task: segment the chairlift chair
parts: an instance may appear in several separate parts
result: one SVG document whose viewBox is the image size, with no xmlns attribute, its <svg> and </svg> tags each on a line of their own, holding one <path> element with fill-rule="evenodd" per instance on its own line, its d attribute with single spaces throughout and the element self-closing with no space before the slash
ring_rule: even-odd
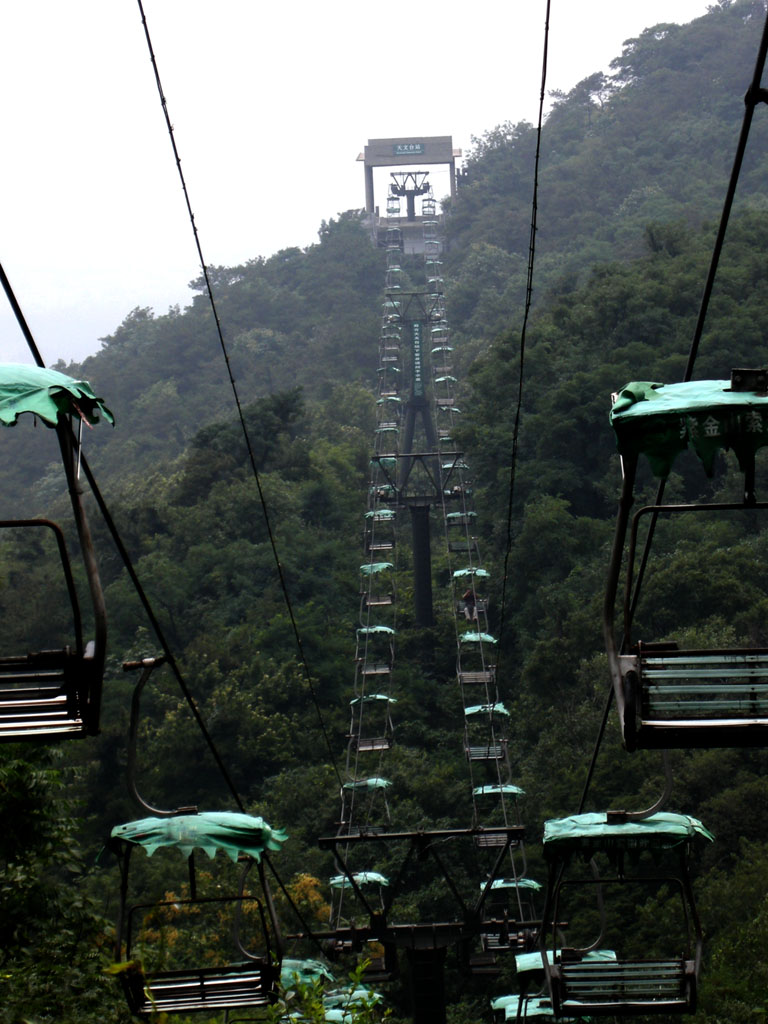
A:
<svg viewBox="0 0 768 1024">
<path fill-rule="evenodd" d="M 665 386 L 640 382 L 627 385 L 617 397 L 610 414 L 622 460 L 623 482 L 604 608 L 604 635 L 624 745 L 628 749 L 766 746 L 768 742 L 768 649 L 742 647 L 730 649 L 680 649 L 674 641 L 638 640 L 631 629 L 636 592 L 638 534 L 643 523 L 652 531 L 659 516 L 751 512 L 768 510 L 768 503 L 755 500 L 755 451 L 768 443 L 768 394 L 763 390 L 742 390 L 746 386 L 755 387 L 755 378 L 747 371 L 733 371 L 731 381 L 695 381 Z M 665 479 L 676 455 L 690 444 L 710 471 L 717 450 L 733 448 L 745 476 L 743 503 L 652 504 L 639 509 L 630 520 L 638 456 L 645 453 L 656 476 Z M 622 630 L 615 626 L 615 604 L 623 559 L 627 560 Z"/>
<path fill-rule="evenodd" d="M 33 741 L 44 742 L 97 734 L 106 647 L 106 612 L 93 543 L 85 511 L 79 474 L 81 423 L 96 423 L 101 416 L 111 423 L 114 417 L 85 381 L 77 381 L 56 371 L 35 366 L 0 364 L 0 422 L 12 427 L 21 413 L 28 412 L 57 432 L 92 608 L 93 639 L 85 643 L 78 597 L 63 532 L 58 525 L 46 519 L 2 520 L 0 530 L 40 530 L 53 535 L 71 608 L 74 638 L 71 645 L 49 650 L 33 650 L 0 659 L 0 742 Z M 73 430 L 73 423 L 79 424 L 78 437 Z"/>
<path fill-rule="evenodd" d="M 696 837 L 713 838 L 699 821 L 684 815 L 659 811 L 641 819 L 618 811 L 577 815 L 545 822 L 544 855 L 549 864 L 549 878 L 541 937 L 542 964 L 556 1016 L 610 1016 L 682 1013 L 695 1012 L 698 978 L 702 949 L 702 931 L 695 905 L 688 867 L 688 853 Z M 602 889 L 632 883 L 659 890 L 663 885 L 680 896 L 684 948 L 674 948 L 666 957 L 596 957 L 592 954 L 602 944 L 605 921 L 601 920 L 601 933 L 588 948 L 561 948 L 557 940 L 557 924 L 565 887 L 596 887 L 603 918 Z M 647 851 L 664 866 L 653 872 L 630 873 L 634 858 Z M 594 858 L 601 853 L 608 856 L 610 867 L 606 872 L 598 871 Z M 588 860 L 592 866 L 592 875 L 576 874 L 574 865 Z"/>
<path fill-rule="evenodd" d="M 118 857 L 121 875 L 120 908 L 114 947 L 118 971 L 130 1010 L 140 1018 L 153 1019 L 158 1013 L 195 1013 L 268 1006 L 276 1000 L 282 953 L 280 931 L 264 871 L 264 860 L 268 850 L 277 850 L 287 837 L 282 831 L 270 828 L 262 819 L 239 813 L 215 812 L 150 817 L 113 828 L 109 845 Z M 163 897 L 153 902 L 129 903 L 130 853 L 142 845 L 151 856 L 159 846 L 179 850 L 188 862 L 189 895 L 168 897 L 166 885 Z M 223 964 L 210 963 L 209 953 L 176 954 L 173 944 L 163 949 L 162 930 L 156 921 L 171 918 L 176 933 L 194 936 L 205 911 L 214 911 L 214 923 L 228 910 L 233 915 L 230 951 Z M 218 872 L 213 896 L 199 893 L 200 880 L 195 864 L 195 848 L 202 848 L 212 859 L 219 850 L 241 865 L 237 887 L 231 890 Z M 258 933 L 261 949 L 254 953 L 244 939 L 245 919 L 251 910 L 251 926 Z M 257 868 L 258 896 L 245 891 L 252 868 Z M 142 936 L 142 924 L 146 919 L 154 926 Z M 173 962 L 168 963 L 168 947 Z"/>
</svg>

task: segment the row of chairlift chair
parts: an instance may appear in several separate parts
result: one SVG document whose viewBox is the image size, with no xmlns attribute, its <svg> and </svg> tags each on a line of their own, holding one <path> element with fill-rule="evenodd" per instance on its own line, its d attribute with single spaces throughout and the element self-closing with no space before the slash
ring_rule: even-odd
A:
<svg viewBox="0 0 768 1024">
<path fill-rule="evenodd" d="M 754 453 L 768 442 L 768 399 L 763 376 L 735 370 L 731 380 L 668 385 L 631 384 L 616 397 L 611 417 L 622 459 L 623 482 L 605 605 L 604 627 L 609 663 L 624 743 L 628 750 L 765 745 L 768 732 L 768 649 L 681 650 L 669 641 L 640 641 L 631 636 L 632 591 L 641 523 L 660 516 L 764 510 L 768 505 L 755 499 Z M 656 810 L 652 813 L 610 812 L 548 822 L 543 846 L 550 868 L 541 935 L 541 974 L 546 980 L 545 995 L 522 993 L 515 1015 L 548 1005 L 555 1016 L 577 1019 L 601 1015 L 691 1012 L 695 1007 L 702 938 L 686 864 L 693 841 L 710 835 L 697 820 Z M 236 825 L 238 839 L 221 839 L 215 816 L 169 814 L 116 828 L 111 841 L 121 863 L 122 893 L 118 957 L 131 1010 L 146 1017 L 160 1008 L 173 1012 L 266 1005 L 276 993 L 279 935 L 262 864 L 264 824 L 260 819 Z M 2 529 L 46 530 L 54 537 L 72 607 L 74 635 L 72 647 L 28 652 L 0 660 L 0 741 L 50 741 L 96 734 L 106 646 L 106 618 L 79 479 L 80 443 L 71 423 L 112 416 L 86 384 L 30 367 L 5 368 L 0 384 L 0 416 L 11 425 L 21 411 L 30 411 L 57 431 L 92 605 L 94 640 L 85 643 L 75 583 L 61 528 L 46 520 L 2 521 Z M 177 846 L 189 861 L 189 904 L 212 899 L 198 894 L 193 849 L 198 844 L 211 853 L 220 848 L 244 862 L 244 878 L 256 863 L 260 896 L 254 897 L 261 934 L 274 936 L 275 948 L 253 955 L 237 940 L 240 959 L 224 966 L 147 974 L 133 956 L 134 917 L 144 908 L 127 906 L 129 851 L 136 847 Z M 604 886 L 648 879 L 626 867 L 650 851 L 677 861 L 677 871 L 657 877 L 679 893 L 690 941 L 686 951 L 663 959 L 624 960 L 594 944 L 580 949 L 560 948 L 556 926 L 568 886 Z M 646 454 L 658 475 L 665 476 L 678 452 L 690 444 L 709 466 L 717 448 L 733 448 L 745 475 L 744 502 L 644 506 L 630 519 L 639 455 Z M 617 632 L 612 619 L 623 561 L 628 562 L 623 628 Z M 571 877 L 573 865 L 594 862 L 598 853 L 608 857 L 609 872 Z M 244 883 L 227 898 L 241 914 L 246 899 Z M 40 392 L 24 407 L 19 391 Z M 156 828 L 165 838 L 145 838 Z M 261 839 L 243 839 L 251 828 Z"/>
</svg>

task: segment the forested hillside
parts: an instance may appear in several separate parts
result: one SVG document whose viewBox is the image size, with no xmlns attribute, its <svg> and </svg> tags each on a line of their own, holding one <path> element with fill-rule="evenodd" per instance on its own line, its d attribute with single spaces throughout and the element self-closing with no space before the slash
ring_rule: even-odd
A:
<svg viewBox="0 0 768 1024">
<path fill-rule="evenodd" d="M 502 124 L 477 138 L 458 197 L 446 206 L 446 298 L 462 391 L 459 445 L 472 469 L 481 549 L 491 571 L 488 616 L 497 631 L 506 563 L 505 618 L 499 653 L 504 700 L 511 713 L 511 757 L 521 787 L 531 876 L 545 877 L 539 841 L 544 820 L 576 811 L 609 689 L 601 613 L 621 470 L 608 420 L 610 396 L 628 381 L 676 381 L 683 374 L 766 11 L 764 0 L 722 0 L 690 26 L 658 25 L 627 42 L 610 75 L 595 74 L 557 99 L 543 130 L 534 311 L 528 333 L 514 500 L 508 533 L 511 458 L 529 231 L 535 131 L 529 124 Z M 216 300 L 269 514 L 264 517 L 202 281 L 188 307 L 160 317 L 139 304 L 84 364 L 58 368 L 89 380 L 116 416 L 87 432 L 85 449 L 126 547 L 234 784 L 248 808 L 291 836 L 275 860 L 294 897 L 315 925 L 327 920 L 325 881 L 336 869 L 316 838 L 333 833 L 340 804 L 330 752 L 342 759 L 348 727 L 362 523 L 374 426 L 377 344 L 385 265 L 353 210 L 321 225 L 317 244 L 212 272 Z M 117 1022 L 131 1019 L 109 968 L 118 881 L 114 859 L 101 851 L 111 826 L 137 816 L 125 783 L 132 678 L 122 662 L 159 653 L 156 639 L 97 510 L 91 510 L 109 618 L 109 647 L 100 736 L 51 748 L 19 744 L 0 747 L 0 1022 Z M 764 749 L 672 752 L 673 808 L 701 818 L 717 838 L 695 862 L 695 886 L 707 938 L 698 1013 L 700 1024 L 765 1023 L 768 926 L 768 757 Z M 731 523 L 680 523 L 659 531 L 637 620 L 657 634 L 707 648 L 740 643 L 768 647 L 768 533 L 757 516 L 745 533 Z M 405 599 L 398 624 L 397 741 L 390 760 L 391 804 L 403 828 L 466 823 L 471 812 L 455 691 L 455 643 L 444 580 L 435 592 L 437 625 L 424 635 Z M 694 376 L 727 378 L 733 366 L 764 366 L 768 315 L 768 109 L 758 108 Z M 138 772 L 146 798 L 162 807 L 232 808 L 231 797 L 169 672 L 143 699 Z M 42 427 L 21 423 L 2 437 L 2 516 L 67 514 L 55 441 Z M 47 572 L 7 544 L 0 551 L 4 645 L 61 643 Z M 660 757 L 623 751 L 612 715 L 589 792 L 588 809 L 648 806 L 663 788 Z M 693 458 L 676 462 L 667 497 L 733 498 L 742 479 L 730 454 L 707 480 Z M 488 997 L 510 987 L 511 970 L 489 984 L 449 982 L 449 1021 L 490 1020 Z M 667 902 L 651 900 L 628 910 L 631 947 L 651 950 L 668 922 Z M 272 531 L 312 680 L 311 693 L 274 565 Z M 408 1014 L 403 988 L 389 993 L 395 1020 Z M 758 458 L 758 498 L 765 499 L 768 474 Z M 643 489 L 650 500 L 656 483 L 644 466 Z"/>
</svg>

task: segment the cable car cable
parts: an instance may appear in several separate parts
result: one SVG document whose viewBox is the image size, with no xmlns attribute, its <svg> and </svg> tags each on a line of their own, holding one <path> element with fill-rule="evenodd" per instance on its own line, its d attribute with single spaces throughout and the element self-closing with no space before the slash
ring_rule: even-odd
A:
<svg viewBox="0 0 768 1024">
<path fill-rule="evenodd" d="M 538 202 L 539 169 L 546 88 L 550 9 L 551 0 L 547 0 L 545 20 L 541 83 L 537 129 L 537 141 L 534 162 L 534 174 L 525 303 L 523 321 L 520 338 L 519 355 L 518 393 L 513 431 L 508 496 L 506 532 L 506 547 L 503 572 L 499 630 L 499 641 L 503 637 L 505 617 L 508 568 L 512 545 L 512 517 L 519 431 L 523 394 L 525 349 L 527 327 L 532 301 Z"/>
<path fill-rule="evenodd" d="M 324 721 L 288 591 L 283 568 L 280 561 L 257 466 L 255 456 L 230 361 L 207 267 L 204 258 L 193 211 L 170 118 L 142 0 L 137 0 L 161 104 L 168 131 L 206 287 L 207 293 L 235 404 L 253 475 L 256 485 L 275 565 L 299 656 L 334 772 L 341 787 L 342 781 L 331 742 Z"/>
</svg>

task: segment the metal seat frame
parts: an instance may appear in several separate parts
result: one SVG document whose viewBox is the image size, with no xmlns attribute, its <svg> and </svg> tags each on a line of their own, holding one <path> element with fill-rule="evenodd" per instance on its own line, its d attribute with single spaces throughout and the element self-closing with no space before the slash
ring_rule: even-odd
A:
<svg viewBox="0 0 768 1024">
<path fill-rule="evenodd" d="M 623 460 L 624 477 L 610 563 L 603 614 L 604 636 L 624 746 L 629 750 L 717 747 L 752 747 L 768 745 L 768 648 L 748 648 L 701 650 L 678 650 L 675 645 L 633 642 L 632 631 L 634 569 L 640 524 L 649 517 L 652 530 L 659 515 L 667 515 L 768 510 L 768 503 L 753 501 L 749 489 L 744 503 L 660 504 L 643 506 L 630 519 L 637 458 Z M 625 550 L 627 555 L 621 640 L 617 639 L 615 620 L 616 598 Z"/>
<path fill-rule="evenodd" d="M 62 420 L 56 428 L 92 607 L 94 639 L 84 644 L 80 607 L 63 532 L 58 525 L 44 518 L 0 521 L 0 528 L 43 529 L 53 531 L 72 611 L 74 644 L 57 650 L 30 651 L 22 655 L 0 659 L 0 742 L 34 741 L 43 742 L 94 735 L 98 732 L 101 696 L 107 637 L 106 613 L 94 547 L 82 498 L 82 488 L 78 477 L 79 447 L 67 422 Z"/>
</svg>

